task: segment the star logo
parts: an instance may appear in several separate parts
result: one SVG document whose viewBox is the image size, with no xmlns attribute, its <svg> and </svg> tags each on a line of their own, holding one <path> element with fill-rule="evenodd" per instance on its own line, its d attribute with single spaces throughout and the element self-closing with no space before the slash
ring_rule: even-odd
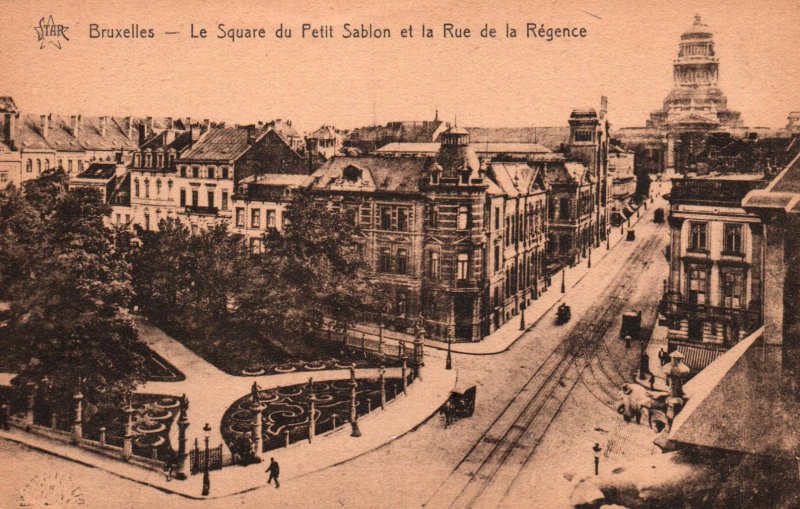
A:
<svg viewBox="0 0 800 509">
<path fill-rule="evenodd" d="M 41 18 L 38 26 L 34 28 L 37 34 L 40 44 L 40 49 L 43 49 L 47 44 L 51 44 L 61 50 L 61 40 L 62 36 L 65 41 L 70 41 L 66 35 L 68 28 L 67 26 L 55 23 L 52 15 L 50 15 L 46 22 L 44 17 Z"/>
</svg>

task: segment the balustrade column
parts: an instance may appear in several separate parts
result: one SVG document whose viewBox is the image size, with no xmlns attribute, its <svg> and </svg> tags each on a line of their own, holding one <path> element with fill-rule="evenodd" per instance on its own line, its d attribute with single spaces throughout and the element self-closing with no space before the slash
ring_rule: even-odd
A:
<svg viewBox="0 0 800 509">
<path fill-rule="evenodd" d="M 123 451 L 126 456 L 129 456 L 133 454 L 132 443 L 134 435 L 133 426 L 133 413 L 135 412 L 133 408 L 129 396 L 126 409 L 125 410 L 126 416 L 126 422 L 125 431 L 123 439 Z"/>
<path fill-rule="evenodd" d="M 27 429 L 29 429 L 34 423 L 34 408 L 36 395 L 37 385 L 29 381 L 26 385 L 26 406 L 25 417 L 24 421 Z"/>
<path fill-rule="evenodd" d="M 266 408 L 264 404 L 257 400 L 251 404 L 251 410 L 254 414 L 252 423 L 253 443 L 253 451 L 254 455 L 259 461 L 263 460 L 263 449 L 262 426 L 262 418 L 263 412 Z"/>
<path fill-rule="evenodd" d="M 178 445 L 177 464 L 175 476 L 176 479 L 183 480 L 187 478 L 187 453 L 186 446 L 187 436 L 186 431 L 189 425 L 188 417 L 187 413 L 188 409 L 188 400 L 184 394 L 180 401 L 180 412 L 177 424 L 178 424 Z"/>
<path fill-rule="evenodd" d="M 76 443 L 80 441 L 83 437 L 82 420 L 82 402 L 84 398 L 83 394 L 79 390 L 73 397 L 75 401 L 75 419 L 73 425 L 73 439 Z"/>
<path fill-rule="evenodd" d="M 379 369 L 379 374 L 380 396 L 380 401 L 381 409 L 385 409 L 386 401 L 385 375 L 385 368 L 382 364 Z"/>
</svg>

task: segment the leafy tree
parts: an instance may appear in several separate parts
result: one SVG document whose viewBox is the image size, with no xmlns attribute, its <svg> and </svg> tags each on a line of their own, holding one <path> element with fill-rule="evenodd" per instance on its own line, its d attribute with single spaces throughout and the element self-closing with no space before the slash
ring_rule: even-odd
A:
<svg viewBox="0 0 800 509">
<path fill-rule="evenodd" d="M 303 338 L 319 328 L 324 318 L 330 319 L 340 328 L 349 327 L 359 319 L 362 312 L 374 309 L 378 297 L 375 289 L 366 276 L 365 268 L 356 238 L 359 230 L 343 214 L 329 209 L 326 204 L 307 191 L 302 191 L 296 193 L 285 211 L 287 222 L 283 231 L 271 230 L 264 238 L 265 252 L 257 258 L 260 277 L 270 288 L 262 292 L 252 291 L 241 301 L 240 312 L 245 317 L 257 316 L 275 331 L 296 338 Z"/>
<path fill-rule="evenodd" d="M 11 289 L 12 326 L 19 352 L 31 361 L 20 371 L 19 384 L 29 380 L 43 385 L 45 395 L 54 407 L 71 407 L 71 398 L 80 380 L 88 401 L 100 403 L 117 398 L 122 391 L 130 389 L 144 377 L 142 350 L 128 310 L 133 294 L 129 265 L 118 248 L 114 232 L 104 226 L 103 219 L 110 211 L 96 189 L 78 188 L 57 197 L 50 211 L 40 239 L 32 253 L 29 277 L 21 281 Z"/>
</svg>

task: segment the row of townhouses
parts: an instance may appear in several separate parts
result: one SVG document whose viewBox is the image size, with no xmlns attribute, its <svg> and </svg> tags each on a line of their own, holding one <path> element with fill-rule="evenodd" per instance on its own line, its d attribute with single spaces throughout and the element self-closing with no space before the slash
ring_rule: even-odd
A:
<svg viewBox="0 0 800 509">
<path fill-rule="evenodd" d="M 257 252 L 267 230 L 283 228 L 285 207 L 297 189 L 306 189 L 359 226 L 362 253 L 376 284 L 383 285 L 389 296 L 382 314 L 365 318 L 408 329 L 421 317 L 430 336 L 476 342 L 517 316 L 549 287 L 550 277 L 565 265 L 574 264 L 607 239 L 614 200 L 619 164 L 609 164 L 609 152 L 623 153 L 622 149 L 611 150 L 605 98 L 599 111 L 589 108 L 572 111 L 567 136 L 556 151 L 539 144 L 471 140 L 478 132 L 444 124 L 431 143 L 395 142 L 366 155 L 342 155 L 341 133 L 325 125 L 305 140 L 286 132 L 287 121 L 234 127 L 185 119 L 106 120 L 115 137 L 106 154 L 83 155 L 81 166 L 74 164 L 69 184 L 98 187 L 113 208 L 109 223 L 157 230 L 162 219 L 178 218 L 194 232 L 216 223 L 225 223 Z M 16 143 L 40 128 L 12 129 L 20 116 L 9 99 L 5 113 L 5 146 L 25 159 L 31 155 L 30 145 Z M 73 133 L 62 121 L 47 131 L 48 144 Z M 94 120 L 84 120 L 77 133 L 99 129 Z M 60 167 L 57 149 L 48 167 Z M 84 154 L 90 154 L 87 133 Z"/>
</svg>

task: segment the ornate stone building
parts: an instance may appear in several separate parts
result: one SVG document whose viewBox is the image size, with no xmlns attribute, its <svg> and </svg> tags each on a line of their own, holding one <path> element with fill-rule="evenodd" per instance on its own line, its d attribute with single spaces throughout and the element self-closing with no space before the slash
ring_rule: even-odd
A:
<svg viewBox="0 0 800 509">
<path fill-rule="evenodd" d="M 428 334 L 443 340 L 450 334 L 460 341 L 477 341 L 520 313 L 521 309 L 544 291 L 544 261 L 547 205 L 544 173 L 523 161 L 482 164 L 469 142 L 469 132 L 453 126 L 442 134 L 440 147 L 435 156 L 381 157 L 334 157 L 313 174 L 311 189 L 334 208 L 350 212 L 350 217 L 361 228 L 363 251 L 376 282 L 386 288 L 388 296 L 385 312 L 373 319 L 401 328 L 410 328 L 418 316 L 423 316 Z"/>
<path fill-rule="evenodd" d="M 677 58 L 673 61 L 673 87 L 663 102 L 663 107 L 651 113 L 645 128 L 623 128 L 614 133 L 628 148 L 636 152 L 638 165 L 655 165 L 656 172 L 664 170 L 682 172 L 692 156 L 703 151 L 707 134 L 714 131 L 739 130 L 743 127 L 740 113 L 729 109 L 726 97 L 718 86 L 719 74 L 719 60 L 716 55 L 713 34 L 698 14 L 694 19 L 693 25 L 680 36 Z"/>
</svg>

